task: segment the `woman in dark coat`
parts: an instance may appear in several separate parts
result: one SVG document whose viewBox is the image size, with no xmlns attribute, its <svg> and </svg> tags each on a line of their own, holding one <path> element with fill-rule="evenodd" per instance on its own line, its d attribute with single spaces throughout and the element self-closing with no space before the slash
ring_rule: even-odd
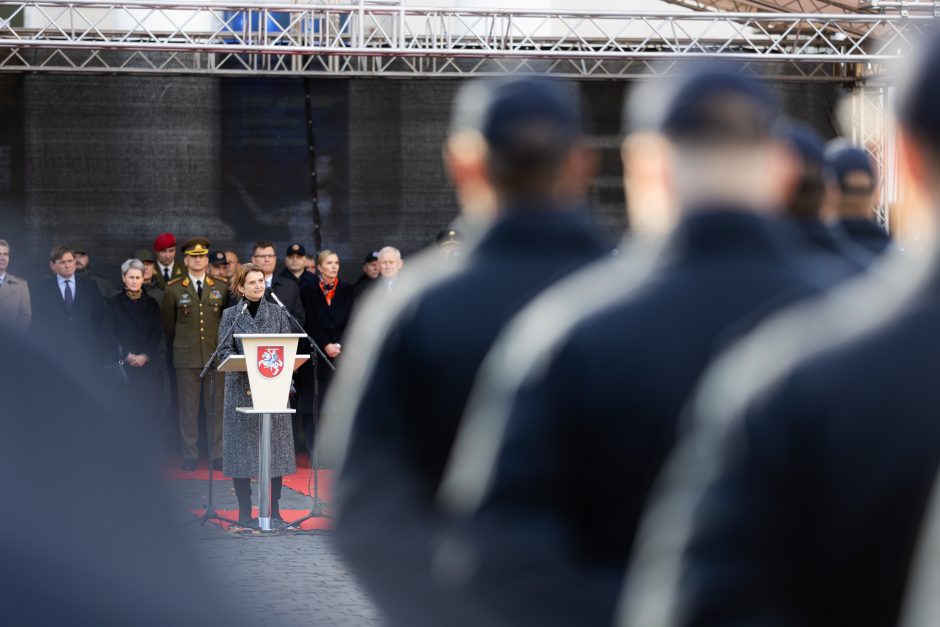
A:
<svg viewBox="0 0 940 627">
<path fill-rule="evenodd" d="M 238 413 L 236 407 L 252 407 L 248 377 L 246 372 L 225 372 L 223 427 L 223 474 L 232 478 L 239 505 L 239 523 L 246 526 L 251 523 L 251 477 L 258 476 L 260 421 L 258 416 Z M 264 298 L 265 286 L 264 274 L 259 266 L 250 263 L 241 266 L 232 280 L 232 292 L 240 298 L 235 305 L 224 310 L 219 327 L 220 362 L 232 354 L 244 354 L 241 340 L 234 338 L 234 334 L 291 333 L 290 323 L 284 311 Z M 271 518 L 282 522 L 279 508 L 283 475 L 292 474 L 296 471 L 291 418 L 289 414 L 273 414 L 272 419 L 271 448 Z M 245 300 L 249 308 L 236 320 L 234 329 L 228 333 Z"/>
<path fill-rule="evenodd" d="M 302 299 L 306 315 L 305 326 L 306 332 L 312 337 L 334 365 L 342 350 L 342 338 L 350 319 L 356 292 L 353 286 L 338 279 L 340 264 L 339 256 L 331 250 L 323 250 L 318 254 L 317 267 L 320 279 L 318 285 L 303 290 Z M 301 372 L 301 406 L 303 411 L 305 439 L 308 452 L 313 453 L 315 429 L 312 398 L 314 383 L 312 367 L 305 366 L 307 372 Z M 318 402 L 317 415 L 322 407 L 323 400 L 332 376 L 332 370 L 328 365 L 320 363 L 317 367 Z"/>
<path fill-rule="evenodd" d="M 121 267 L 124 290 L 110 299 L 108 311 L 111 323 L 110 330 L 119 346 L 120 355 L 124 362 L 124 370 L 128 378 L 128 387 L 136 407 L 148 417 L 148 428 L 156 430 L 160 428 L 157 422 L 162 401 L 161 357 L 164 338 L 159 306 L 143 289 L 144 264 L 138 259 L 127 259 Z"/>
</svg>

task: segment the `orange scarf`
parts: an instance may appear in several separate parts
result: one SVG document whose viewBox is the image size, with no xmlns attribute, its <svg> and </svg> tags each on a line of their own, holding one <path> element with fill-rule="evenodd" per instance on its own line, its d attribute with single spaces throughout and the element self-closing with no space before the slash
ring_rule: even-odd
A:
<svg viewBox="0 0 940 627">
<path fill-rule="evenodd" d="M 338 277 L 331 286 L 327 290 L 326 286 L 322 280 L 322 278 L 320 282 L 320 288 L 329 307 L 335 294 L 336 288 L 338 284 Z"/>
</svg>

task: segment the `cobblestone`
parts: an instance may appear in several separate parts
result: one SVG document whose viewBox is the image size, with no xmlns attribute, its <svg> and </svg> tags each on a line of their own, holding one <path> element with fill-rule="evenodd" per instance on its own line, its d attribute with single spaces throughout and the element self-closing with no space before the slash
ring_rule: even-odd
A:
<svg viewBox="0 0 940 627">
<path fill-rule="evenodd" d="M 305 626 L 366 627 L 382 623 L 378 611 L 361 590 L 331 544 L 331 532 L 285 532 L 268 535 L 237 533 L 225 530 L 213 523 L 202 525 L 197 523 L 189 526 L 195 547 L 211 570 L 217 574 L 225 594 L 234 606 L 240 607 L 242 614 L 250 624 L 266 627 Z M 169 481 L 181 522 L 196 518 L 190 511 L 201 509 L 206 500 L 207 481 Z M 215 481 L 214 505 L 217 510 L 238 509 L 231 481 Z M 281 509 L 308 509 L 311 498 L 285 487 L 281 502 Z M 253 482 L 252 488 L 256 502 L 257 488 Z"/>
</svg>

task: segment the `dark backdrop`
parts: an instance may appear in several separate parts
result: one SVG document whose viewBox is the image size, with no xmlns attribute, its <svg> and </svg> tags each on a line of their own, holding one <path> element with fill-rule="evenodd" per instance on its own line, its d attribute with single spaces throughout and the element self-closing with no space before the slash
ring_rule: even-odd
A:
<svg viewBox="0 0 940 627">
<path fill-rule="evenodd" d="M 305 87 L 304 79 L 37 75 L 0 75 L 0 237 L 12 242 L 12 272 L 35 278 L 46 272 L 46 255 L 54 244 L 81 241 L 89 248 L 95 270 L 116 278 L 118 265 L 162 231 L 173 231 L 180 241 L 197 234 L 209 237 L 215 246 L 234 249 L 244 257 L 255 239 L 274 239 L 280 256 L 288 243 L 297 240 L 312 250 L 314 228 L 304 94 L 311 94 L 323 246 L 339 251 L 347 280 L 356 277 L 363 255 L 390 243 L 409 253 L 426 245 L 457 213 L 456 202 L 440 161 L 441 149 L 458 80 L 312 79 Z M 592 207 L 598 223 L 617 237 L 626 230 L 619 150 L 621 104 L 627 83 L 586 81 L 578 85 L 591 116 L 592 141 L 602 155 L 601 171 L 592 191 Z M 783 83 L 776 85 L 789 112 L 833 136 L 831 113 L 842 89 L 832 85 Z"/>
</svg>

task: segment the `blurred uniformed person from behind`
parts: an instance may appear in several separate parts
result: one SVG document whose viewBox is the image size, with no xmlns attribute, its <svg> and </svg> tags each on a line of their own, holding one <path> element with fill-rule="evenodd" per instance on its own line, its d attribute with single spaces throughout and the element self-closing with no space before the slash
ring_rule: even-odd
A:
<svg viewBox="0 0 940 627">
<path fill-rule="evenodd" d="M 220 321 L 223 309 L 228 305 L 228 285 L 223 281 L 206 276 L 210 241 L 204 238 L 194 238 L 183 244 L 184 262 L 188 275 L 169 281 L 161 308 L 161 315 L 176 374 L 180 433 L 184 470 L 195 470 L 198 457 L 198 420 L 201 399 L 207 416 L 209 409 L 209 376 L 200 381 L 199 373 L 217 346 Z M 207 434 L 209 441 L 208 449 L 210 462 L 221 468 L 222 411 L 224 386 L 221 381 L 216 381 L 212 432 Z"/>
<path fill-rule="evenodd" d="M 814 273 L 825 283 L 833 285 L 864 272 L 875 259 L 870 252 L 850 239 L 839 225 L 825 223 L 822 215 L 827 197 L 827 186 L 824 171 L 824 142 L 816 131 L 800 123 L 789 121 L 783 127 L 781 135 L 790 145 L 798 161 L 799 178 L 795 193 L 786 205 L 786 215 L 798 234 L 798 244 L 807 258 L 807 262 L 814 265 Z"/>
<path fill-rule="evenodd" d="M 471 601 L 480 625 L 551 627 L 611 624 L 639 520 L 651 486 L 677 435 L 680 413 L 702 370 L 729 339 L 775 307 L 817 291 L 792 261 L 791 232 L 776 220 L 794 189 L 796 170 L 790 149 L 774 133 L 780 112 L 775 98 L 758 83 L 723 70 L 707 70 L 682 80 L 665 106 L 659 132 L 669 141 L 663 174 L 679 207 L 680 220 L 671 235 L 646 259 L 628 242 L 619 272 L 582 273 L 555 286 L 522 313 L 499 340 L 481 370 L 440 493 L 442 508 L 456 518 L 442 536 L 435 563 L 438 573 Z"/>
<path fill-rule="evenodd" d="M 878 627 L 898 624 L 919 536 L 940 461 L 940 393 L 936 380 L 940 367 L 940 256 L 935 244 L 930 256 L 918 260 L 892 255 L 880 264 L 901 264 L 912 283 L 886 297 L 880 281 L 850 284 L 823 302 L 829 306 L 810 318 L 793 312 L 749 337 L 717 366 L 691 409 L 685 439 L 663 476 L 658 496 L 651 500 L 636 560 L 629 577 L 623 625 L 634 627 L 673 627 L 711 625 L 777 625 Z M 899 91 L 897 129 L 908 194 L 923 199 L 935 219 L 940 202 L 940 38 L 935 34 L 909 85 Z M 814 351 L 789 358 L 788 352 L 813 327 Z M 770 375 L 754 376 L 770 368 Z"/>
<path fill-rule="evenodd" d="M 342 378 L 345 363 L 339 367 L 325 414 L 332 420 L 353 420 L 348 453 L 337 484 L 338 513 L 336 537 L 351 566 L 392 624 L 414 626 L 456 624 L 469 620 L 450 605 L 430 576 L 430 542 L 438 521 L 433 499 L 478 366 L 505 321 L 527 301 L 552 282 L 603 255 L 608 250 L 592 228 L 583 205 L 596 161 L 583 142 L 577 103 L 565 86 L 545 79 L 526 78 L 466 85 L 457 97 L 453 129 L 447 143 L 445 160 L 460 198 L 469 198 L 485 186 L 495 191 L 495 222 L 471 249 L 450 264 L 441 264 L 439 251 L 433 250 L 436 266 L 449 265 L 454 271 L 431 281 L 423 272 L 421 259 L 399 276 L 391 294 L 369 290 L 349 344 L 357 343 L 356 327 L 369 326 L 372 306 L 394 317 L 357 400 L 341 407 L 329 401 L 348 382 Z M 408 293 L 410 281 L 423 281 L 425 288 L 410 295 L 400 311 L 391 304 Z M 463 203 L 464 216 L 482 208 Z"/>
<path fill-rule="evenodd" d="M 891 238 L 885 230 L 876 223 L 875 209 L 877 204 L 879 191 L 878 176 L 868 154 L 862 149 L 851 145 L 842 140 L 836 140 L 826 145 L 825 158 L 825 172 L 830 190 L 829 210 L 837 220 L 837 224 L 843 229 L 854 242 L 877 255 L 893 248 Z"/>
</svg>

